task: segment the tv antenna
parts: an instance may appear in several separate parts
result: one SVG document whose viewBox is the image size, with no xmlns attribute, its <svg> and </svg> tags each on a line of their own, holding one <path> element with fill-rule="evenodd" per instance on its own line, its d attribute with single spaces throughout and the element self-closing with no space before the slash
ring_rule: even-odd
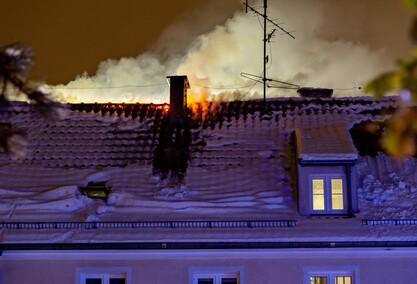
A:
<svg viewBox="0 0 417 284">
<path fill-rule="evenodd" d="M 289 36 L 294 39 L 296 38 L 289 32 L 283 28 L 278 24 L 268 18 L 267 11 L 268 6 L 267 4 L 267 0 L 264 0 L 263 13 L 260 12 L 248 4 L 248 0 L 246 0 L 244 4 L 245 6 L 245 12 L 248 13 L 248 9 L 257 15 L 263 17 L 263 33 L 264 31 L 263 40 L 263 75 L 262 79 L 263 83 L 263 92 L 264 108 L 266 108 L 266 93 L 267 81 L 272 81 L 267 78 L 267 66 L 269 59 L 267 53 L 267 43 L 270 41 L 277 29 L 281 30 L 283 33 Z M 267 33 L 267 23 L 272 24 L 275 28 L 271 32 Z"/>
</svg>

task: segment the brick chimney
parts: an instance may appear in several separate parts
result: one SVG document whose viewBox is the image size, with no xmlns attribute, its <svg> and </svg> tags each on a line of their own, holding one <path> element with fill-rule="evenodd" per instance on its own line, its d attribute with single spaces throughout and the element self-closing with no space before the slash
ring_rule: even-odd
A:
<svg viewBox="0 0 417 284">
<path fill-rule="evenodd" d="M 170 84 L 170 112 L 169 114 L 170 122 L 181 124 L 184 124 L 187 114 L 187 90 L 190 86 L 187 76 L 183 75 L 184 76 L 167 76 L 168 83 Z"/>
</svg>

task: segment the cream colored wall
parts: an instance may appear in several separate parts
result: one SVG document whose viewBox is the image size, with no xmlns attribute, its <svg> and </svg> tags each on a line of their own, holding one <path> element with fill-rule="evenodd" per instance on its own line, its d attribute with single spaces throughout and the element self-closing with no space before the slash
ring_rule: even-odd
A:
<svg viewBox="0 0 417 284">
<path fill-rule="evenodd" d="M 334 249 L 301 249 L 225 251 L 195 251 L 143 252 L 119 251 L 111 253 L 87 252 L 74 253 L 66 251 L 45 254 L 41 252 L 29 253 L 4 252 L 0 259 L 0 283 L 39 284 L 57 283 L 61 284 L 78 283 L 76 272 L 77 268 L 94 267 L 127 267 L 131 269 L 132 284 L 189 284 L 190 267 L 230 266 L 242 268 L 243 284 L 302 283 L 305 271 L 308 267 L 330 268 L 356 267 L 358 274 L 356 284 L 393 283 L 416 283 L 417 259 L 417 251 L 411 248 L 399 249 Z"/>
</svg>

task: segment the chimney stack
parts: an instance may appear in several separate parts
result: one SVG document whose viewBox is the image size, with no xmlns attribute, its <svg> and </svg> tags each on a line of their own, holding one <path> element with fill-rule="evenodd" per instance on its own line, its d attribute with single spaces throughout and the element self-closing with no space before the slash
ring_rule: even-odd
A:
<svg viewBox="0 0 417 284">
<path fill-rule="evenodd" d="M 308 98 L 329 98 L 331 97 L 333 93 L 333 89 L 323 88 L 322 88 L 302 87 L 297 90 L 297 93 L 300 94 L 301 97 Z"/>
<path fill-rule="evenodd" d="M 167 76 L 167 79 L 170 86 L 170 112 L 169 114 L 170 122 L 177 123 L 182 125 L 184 123 L 187 116 L 187 90 L 190 86 L 187 75 L 183 75 L 181 76 Z"/>
</svg>

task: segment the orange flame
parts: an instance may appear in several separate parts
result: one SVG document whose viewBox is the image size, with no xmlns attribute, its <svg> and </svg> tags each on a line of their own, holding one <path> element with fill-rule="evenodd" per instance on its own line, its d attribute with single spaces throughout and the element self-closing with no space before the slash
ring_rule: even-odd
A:
<svg viewBox="0 0 417 284">
<path fill-rule="evenodd" d="M 163 109 L 163 114 L 167 114 L 170 108 L 171 107 L 167 104 L 164 104 Z"/>
<path fill-rule="evenodd" d="M 164 115 L 167 114 L 170 108 L 169 104 L 164 103 L 166 104 L 157 106 L 156 107 L 157 110 L 162 110 L 162 114 Z"/>
</svg>

